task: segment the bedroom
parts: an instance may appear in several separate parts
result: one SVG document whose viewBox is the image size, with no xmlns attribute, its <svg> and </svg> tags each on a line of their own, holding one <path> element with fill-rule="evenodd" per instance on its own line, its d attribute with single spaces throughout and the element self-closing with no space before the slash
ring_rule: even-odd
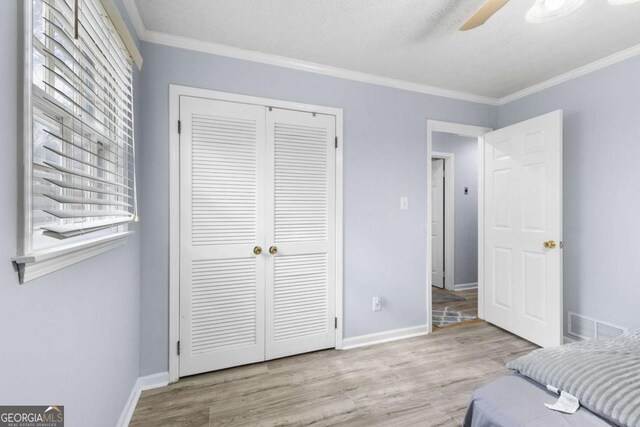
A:
<svg viewBox="0 0 640 427">
<path fill-rule="evenodd" d="M 638 169 L 640 154 L 640 3 L 590 0 L 562 18 L 537 24 L 525 19 L 535 0 L 510 0 L 477 28 L 458 31 L 486 2 L 480 0 L 419 2 L 248 1 L 82 0 L 80 5 L 98 8 L 90 22 L 75 27 L 72 0 L 6 0 L 2 4 L 1 118 L 6 137 L 0 215 L 3 263 L 1 300 L 2 339 L 11 346 L 1 355 L 0 405 L 64 405 L 67 425 L 164 425 L 223 423 L 291 423 L 400 423 L 428 425 L 461 425 L 474 391 L 509 372 L 504 365 L 536 348 L 530 341 L 556 345 L 566 339 L 585 340 L 640 328 L 637 248 L 640 244 Z M 535 239 L 532 252 L 553 262 L 545 294 L 536 291 L 536 316 L 544 309 L 554 318 L 542 328 L 520 327 L 525 316 L 503 319 L 483 286 L 478 288 L 478 322 L 431 332 L 430 129 L 484 139 L 550 114 L 554 117 L 536 125 L 555 130 L 554 150 L 544 161 L 561 174 L 547 180 L 547 194 L 558 194 L 554 205 L 533 205 L 530 212 L 547 214 L 558 228 Z M 217 239 L 240 227 L 242 243 L 232 247 L 256 273 L 255 311 L 242 312 L 229 303 L 231 331 L 246 332 L 245 324 L 231 322 L 249 312 L 256 327 L 251 350 L 194 359 L 191 370 L 185 302 L 198 274 L 180 264 L 199 245 L 184 245 L 180 210 L 196 204 L 180 203 L 191 190 L 180 170 L 198 164 L 230 172 L 222 177 L 203 169 L 199 186 L 221 190 L 204 197 L 205 202 L 234 190 L 221 215 L 202 228 L 201 239 Z M 28 48 L 31 37 L 48 41 L 44 25 L 27 28 L 28 16 L 39 6 L 62 14 L 61 44 L 65 49 L 95 43 L 91 56 L 72 56 L 81 63 L 62 77 L 78 81 L 79 99 L 86 100 L 89 80 L 103 74 L 106 95 L 121 97 L 125 133 L 115 132 L 128 148 L 122 153 L 88 140 L 66 155 L 90 176 L 70 178 L 70 182 L 100 182 L 113 164 L 124 172 L 119 192 L 71 204 L 94 193 L 83 188 L 51 192 L 66 175 L 57 143 L 95 112 L 80 105 L 68 108 L 85 111 L 64 122 L 55 114 L 37 116 L 43 131 L 32 132 L 33 113 L 62 103 Z M 252 117 L 256 151 L 247 153 L 245 141 L 212 158 L 206 153 L 190 166 L 179 162 L 208 148 L 183 148 L 195 125 L 184 111 L 225 109 L 226 128 Z M 276 338 L 273 287 L 279 266 L 284 276 L 306 274 L 303 284 L 310 293 L 319 282 L 328 286 L 280 320 L 294 332 L 320 312 L 327 333 L 286 347 Z M 114 200 L 132 222 L 88 232 L 83 217 L 59 218 L 28 202 L 38 195 L 30 179 L 35 169 L 48 174 L 47 210 L 63 216 Z M 300 144 L 275 130 L 295 127 L 321 129 L 302 132 L 298 140 L 322 143 L 330 161 L 317 165 L 319 148 L 299 153 Z M 34 148 L 35 135 L 50 141 L 43 158 L 54 166 L 36 168 L 23 157 Z M 483 185 L 485 206 L 501 194 L 517 198 L 520 191 L 501 193 Z M 31 70 L 54 99 L 32 93 Z M 325 240 L 317 258 L 304 253 L 318 235 Z M 112 30 L 108 37 L 83 38 L 101 23 Z M 82 74 L 100 62 L 99 52 L 110 57 L 101 72 Z M 131 81 L 104 73 L 115 62 Z M 259 197 L 244 199 L 242 188 L 252 181 Z M 81 251 L 57 251 L 70 241 L 79 243 Z M 478 282 L 482 281 L 488 260 L 478 261 Z M 303 234 L 304 242 L 291 242 L 292 230 Z M 233 209 L 254 205 L 251 216 Z M 486 223 L 478 209 L 478 233 Z M 479 179 L 492 170 L 484 162 Z M 506 292 L 522 292 L 507 281 Z M 220 189 L 214 178 L 233 186 Z M 289 253 L 299 260 L 286 266 Z M 102 98 L 92 108 L 110 105 Z M 190 400 L 188 390 L 203 390 Z M 38 228 L 26 223 L 38 218 Z"/>
</svg>

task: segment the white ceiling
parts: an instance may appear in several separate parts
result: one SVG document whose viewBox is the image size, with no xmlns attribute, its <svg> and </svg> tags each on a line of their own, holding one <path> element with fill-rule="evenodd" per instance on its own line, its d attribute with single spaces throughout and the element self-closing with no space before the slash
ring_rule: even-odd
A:
<svg viewBox="0 0 640 427">
<path fill-rule="evenodd" d="M 576 13 L 556 22 L 532 25 L 524 20 L 525 13 L 535 0 L 512 0 L 483 26 L 469 32 L 458 32 L 458 28 L 485 0 L 145 0 L 135 0 L 146 29 L 259 52 L 276 55 L 432 86 L 496 98 L 500 98 L 640 43 L 640 2 L 624 6 L 610 6 L 606 0 L 590 0 Z"/>
</svg>

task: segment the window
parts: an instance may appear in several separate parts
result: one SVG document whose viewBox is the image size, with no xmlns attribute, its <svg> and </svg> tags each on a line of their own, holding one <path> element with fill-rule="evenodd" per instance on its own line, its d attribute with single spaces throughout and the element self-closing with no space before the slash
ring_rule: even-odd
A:
<svg viewBox="0 0 640 427">
<path fill-rule="evenodd" d="M 107 0 L 28 0 L 24 9 L 30 34 L 25 36 L 26 55 L 25 84 L 25 168 L 23 193 L 24 217 L 23 233 L 19 256 L 15 258 L 22 282 L 111 248 L 128 233 L 128 223 L 137 220 L 133 107 L 131 36 L 122 37 L 121 18 L 113 20 L 115 7 Z M 44 262 L 34 274 L 25 274 L 31 265 Z"/>
</svg>

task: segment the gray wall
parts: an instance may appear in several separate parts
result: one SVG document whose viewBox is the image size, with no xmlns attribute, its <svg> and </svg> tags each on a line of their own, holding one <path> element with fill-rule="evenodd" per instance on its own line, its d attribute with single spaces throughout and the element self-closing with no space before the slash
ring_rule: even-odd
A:
<svg viewBox="0 0 640 427">
<path fill-rule="evenodd" d="M 464 284 L 477 283 L 478 245 L 478 139 L 440 132 L 434 132 L 432 151 L 454 153 L 454 173 L 455 235 L 454 240 L 455 251 L 454 255 L 455 261 L 454 284 Z M 463 194 L 466 186 L 469 190 L 469 195 Z"/>
<path fill-rule="evenodd" d="M 285 100 L 343 108 L 345 121 L 344 162 L 344 279 L 345 337 L 426 324 L 426 270 L 426 122 L 428 118 L 486 126 L 494 125 L 496 109 L 492 107 L 376 86 L 261 64 L 143 43 L 145 66 L 143 73 L 143 148 L 144 152 L 142 204 L 146 230 L 154 230 L 143 234 L 143 265 L 141 335 L 141 370 L 144 375 L 167 370 L 168 320 L 168 225 L 169 202 L 168 180 L 169 126 L 168 88 L 170 83 Z M 371 312 L 371 296 L 381 294 L 385 301 L 382 312 Z M 409 196 L 410 210 L 399 210 L 400 196 Z"/>
<path fill-rule="evenodd" d="M 2 346 L 0 353 L 0 404 L 64 404 L 68 426 L 113 426 L 117 421 L 138 374 L 139 344 L 140 266 L 140 228 L 125 246 L 77 264 L 21 286 L 9 260 L 16 255 L 18 210 L 17 201 L 19 163 L 17 147 L 21 140 L 17 129 L 18 107 L 23 102 L 17 84 L 22 62 L 18 50 L 18 6 L 23 0 L 4 0 L 0 6 L 0 42 L 3 59 L 0 63 L 0 126 L 4 153 L 0 158 L 0 237 L 0 339 Z M 139 102 L 135 111 L 140 114 Z"/>
<path fill-rule="evenodd" d="M 118 417 L 138 373 L 139 354 L 141 375 L 167 371 L 168 303 L 168 87 L 170 83 L 343 108 L 345 112 L 345 296 L 345 337 L 425 324 L 426 244 L 426 118 L 494 127 L 503 126 L 560 108 L 565 109 L 565 308 L 628 327 L 640 327 L 636 304 L 640 297 L 640 263 L 636 261 L 640 238 L 640 196 L 637 161 L 640 156 L 640 58 L 635 58 L 497 108 L 365 84 L 271 66 L 143 43 L 145 66 L 141 76 L 136 75 L 136 132 L 141 164 L 139 171 L 141 218 L 137 234 L 123 247 L 21 286 L 8 260 L 15 254 L 17 211 L 17 106 L 22 102 L 16 87 L 18 68 L 12 60 L 0 63 L 0 123 L 8 142 L 0 166 L 4 191 L 0 195 L 0 250 L 6 262 L 0 265 L 0 328 L 7 349 L 0 354 L 2 373 L 0 403 L 54 402 L 66 405 L 70 425 L 77 425 L 100 409 L 96 424 L 112 425 Z M 0 35 L 4 55 L 18 59 L 16 17 L 18 0 L 3 2 Z M 371 312 L 371 295 L 383 295 L 386 304 L 381 312 Z M 399 197 L 410 197 L 410 210 L 399 211 Z"/>
<path fill-rule="evenodd" d="M 564 112 L 564 308 L 569 310 L 626 327 L 640 328 L 639 302 L 640 294 L 640 56 L 625 61 L 508 104 L 498 109 L 498 126 L 501 127 L 561 108 Z"/>
<path fill-rule="evenodd" d="M 9 261 L 16 252 L 17 182 L 18 106 L 23 102 L 17 88 L 19 65 L 17 14 L 19 0 L 1 2 L 0 41 L 6 60 L 0 64 L 0 125 L 6 140 L 0 164 L 0 237 L 0 291 L 1 371 L 0 404 L 53 403 L 66 405 L 68 425 L 115 425 L 139 372 L 143 375 L 167 370 L 168 300 L 168 83 L 345 108 L 345 337 L 425 324 L 426 242 L 426 169 L 425 122 L 427 118 L 485 126 L 500 127 L 560 108 L 565 111 L 564 193 L 565 201 L 565 309 L 629 327 L 640 327 L 637 304 L 640 299 L 638 249 L 640 245 L 640 170 L 637 165 L 640 154 L 640 58 L 635 58 L 497 108 L 413 93 L 248 62 L 143 43 L 144 73 L 135 75 L 137 141 L 142 222 L 127 245 L 21 286 Z M 385 305 L 381 312 L 371 312 L 371 295 L 384 295 Z M 410 211 L 399 211 L 399 197 L 410 196 Z"/>
</svg>

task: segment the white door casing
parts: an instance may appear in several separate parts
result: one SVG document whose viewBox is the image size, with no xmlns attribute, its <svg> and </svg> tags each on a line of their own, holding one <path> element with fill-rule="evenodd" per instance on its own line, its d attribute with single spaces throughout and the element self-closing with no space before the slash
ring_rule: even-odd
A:
<svg viewBox="0 0 640 427">
<path fill-rule="evenodd" d="M 267 143 L 267 230 L 266 299 L 266 358 L 271 359 L 335 346 L 335 311 L 336 227 L 335 218 L 336 206 L 335 155 L 336 122 L 334 116 L 272 108 L 267 113 L 266 127 Z M 270 254 L 271 247 L 277 248 L 277 253 Z"/>
<path fill-rule="evenodd" d="M 179 228 L 179 257 L 171 251 L 172 271 L 172 288 L 179 281 L 179 301 L 171 295 L 171 307 L 177 301 L 179 343 L 177 360 L 170 359 L 170 375 L 173 380 L 183 376 L 341 345 L 337 288 L 341 288 L 337 256 L 342 252 L 337 238 L 341 233 L 340 211 L 341 160 L 337 133 L 343 126 L 338 110 L 317 106 L 328 114 L 280 109 L 250 102 L 238 103 L 236 99 L 265 101 L 257 98 L 217 93 L 223 100 L 208 99 L 188 88 L 179 88 L 191 93 L 175 98 L 177 115 L 181 125 L 179 153 L 172 153 L 172 174 L 178 170 L 179 203 L 173 204 L 176 187 L 172 186 L 172 230 Z M 286 108 L 295 104 L 272 101 Z M 269 253 L 270 245 L 278 248 L 278 253 Z M 258 245 L 263 249 L 260 255 L 253 253 Z"/>
<path fill-rule="evenodd" d="M 169 382 L 178 381 L 179 377 L 187 374 L 180 372 L 180 353 L 184 354 L 184 345 L 180 345 L 181 333 L 180 309 L 181 279 L 181 199 L 181 172 L 182 166 L 181 151 L 181 140 L 185 140 L 183 131 L 181 134 L 180 110 L 181 100 L 187 97 L 209 99 L 252 105 L 262 108 L 269 107 L 327 115 L 335 117 L 335 130 L 336 134 L 335 149 L 335 274 L 333 278 L 336 287 L 334 304 L 336 320 L 335 337 L 335 347 L 341 350 L 343 339 L 342 307 L 343 271 L 343 220 L 342 216 L 343 208 L 343 113 L 342 109 L 280 100 L 263 98 L 171 84 L 169 88 L 169 153 L 169 325 L 169 342 L 166 349 L 169 361 Z M 262 246 L 265 250 L 266 240 Z"/>
<path fill-rule="evenodd" d="M 478 317 L 484 320 L 484 288 L 483 284 L 484 252 L 484 160 L 484 135 L 492 130 L 491 128 L 433 120 L 427 120 L 426 132 L 427 138 L 427 172 L 428 182 L 426 199 L 431 201 L 431 159 L 434 155 L 433 146 L 433 132 L 441 132 L 470 137 L 478 139 L 479 166 L 478 175 L 478 184 L 479 188 L 478 205 Z M 432 311 L 431 258 L 430 254 L 427 258 L 426 278 L 426 295 L 427 329 L 431 330 L 432 326 L 431 309 Z M 431 244 L 431 209 L 427 209 L 426 232 L 425 237 L 427 241 L 428 254 L 432 251 Z M 452 195 L 449 200 L 453 199 L 453 191 L 447 193 Z M 454 236 L 453 230 L 446 235 Z M 455 271 L 452 264 L 450 270 Z M 454 222 L 449 220 L 450 225 Z M 454 258 L 448 257 L 450 261 Z"/>
<path fill-rule="evenodd" d="M 265 297 L 264 288 L 265 258 L 254 254 L 253 248 L 265 241 L 265 200 L 259 177 L 265 174 L 264 134 L 265 120 L 264 107 L 182 96 L 180 103 L 180 119 L 182 126 L 180 145 L 180 370 L 181 376 L 264 360 L 264 317 Z"/>
<path fill-rule="evenodd" d="M 562 306 L 563 294 L 562 273 L 562 111 L 557 111 L 485 134 L 485 150 L 484 283 L 484 314 L 487 321 L 544 347 L 560 345 L 563 337 Z M 556 248 L 545 248 L 544 243 L 553 240 Z"/>
<path fill-rule="evenodd" d="M 431 217 L 432 221 L 431 234 L 432 276 L 432 285 L 441 288 L 445 288 L 444 265 L 444 233 L 445 229 L 444 224 L 444 169 L 445 159 L 431 159 L 432 169 L 432 177 L 431 181 L 432 189 Z"/>
</svg>

